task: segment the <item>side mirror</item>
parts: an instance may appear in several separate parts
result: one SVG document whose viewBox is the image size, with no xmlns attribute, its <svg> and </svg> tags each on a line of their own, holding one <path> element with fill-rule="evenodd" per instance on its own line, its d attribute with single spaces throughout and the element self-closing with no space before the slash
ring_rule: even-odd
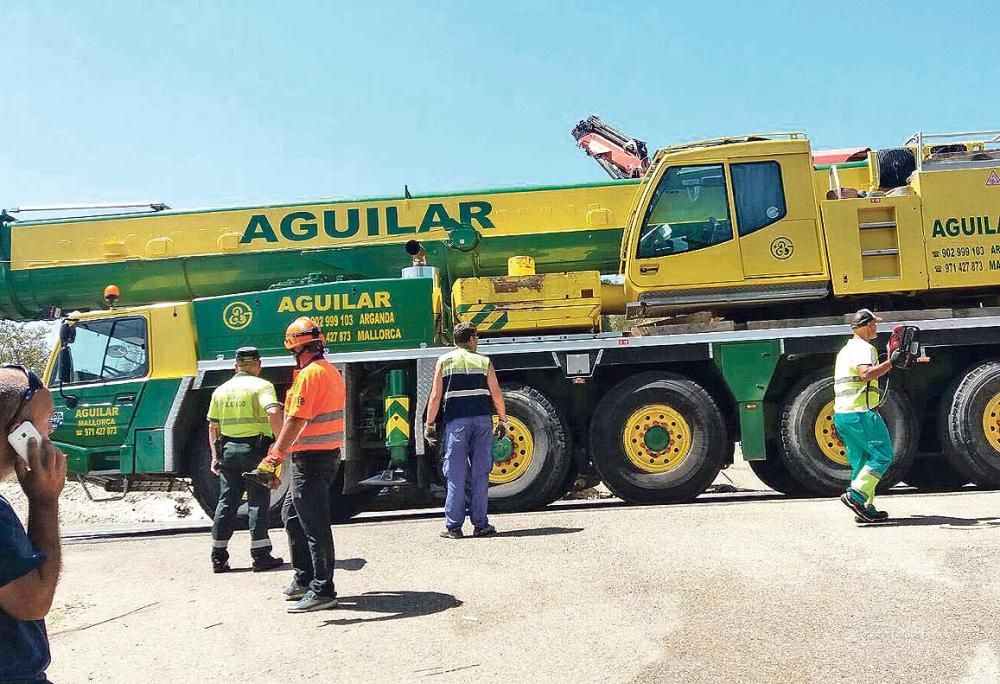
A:
<svg viewBox="0 0 1000 684">
<path fill-rule="evenodd" d="M 58 363 L 59 375 L 58 380 L 62 383 L 69 383 L 72 379 L 72 355 L 69 347 L 64 345 L 59 349 Z"/>
<path fill-rule="evenodd" d="M 65 347 L 75 342 L 76 332 L 75 321 L 66 320 L 65 319 L 61 325 L 59 335 L 61 347 Z"/>
</svg>

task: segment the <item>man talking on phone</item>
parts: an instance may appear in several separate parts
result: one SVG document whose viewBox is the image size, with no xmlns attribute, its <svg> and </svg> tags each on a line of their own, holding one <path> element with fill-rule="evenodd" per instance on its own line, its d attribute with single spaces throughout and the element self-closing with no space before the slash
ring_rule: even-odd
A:
<svg viewBox="0 0 1000 684">
<path fill-rule="evenodd" d="M 58 499 L 66 478 L 66 457 L 48 438 L 52 431 L 51 420 L 54 407 L 51 395 L 34 372 L 19 366 L 0 366 L 0 421 L 4 438 L 0 440 L 0 480 L 15 472 L 29 504 L 27 533 L 8 502 L 0 495 L 0 655 L 0 681 L 48 681 L 44 673 L 50 662 L 50 652 L 44 620 L 51 606 L 60 570 L 61 556 L 58 527 Z M 9 435 L 32 430 L 24 423 L 30 423 L 40 436 L 21 443 L 15 438 L 25 457 L 20 456 L 9 440 Z"/>
</svg>

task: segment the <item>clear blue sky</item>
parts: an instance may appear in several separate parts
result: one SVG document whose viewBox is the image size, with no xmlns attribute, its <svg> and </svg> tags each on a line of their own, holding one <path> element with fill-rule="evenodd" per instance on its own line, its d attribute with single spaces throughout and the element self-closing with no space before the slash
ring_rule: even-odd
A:
<svg viewBox="0 0 1000 684">
<path fill-rule="evenodd" d="M 414 193 L 470 188 L 601 180 L 604 172 L 576 148 L 568 132 L 578 120 L 593 112 L 656 147 L 693 138 L 753 131 L 803 129 L 818 147 L 898 145 L 911 132 L 1000 128 L 995 30 L 1000 11 L 993 3 L 872 2 L 860 4 L 799 2 L 377 2 L 53 2 L 0 0 L 0 84 L 0 207 L 68 201 L 159 200 L 179 208 L 399 193 L 406 182 Z"/>
</svg>

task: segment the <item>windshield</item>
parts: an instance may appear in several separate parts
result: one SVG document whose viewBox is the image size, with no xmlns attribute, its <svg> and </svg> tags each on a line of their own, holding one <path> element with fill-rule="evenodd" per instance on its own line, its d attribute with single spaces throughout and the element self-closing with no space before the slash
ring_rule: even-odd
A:
<svg viewBox="0 0 1000 684">
<path fill-rule="evenodd" d="M 655 191 L 641 229 L 637 254 L 638 258 L 655 258 L 710 247 L 732 239 L 733 235 L 723 166 L 719 164 L 671 167 L 667 170 Z"/>
<path fill-rule="evenodd" d="M 148 369 L 146 320 L 140 317 L 79 322 L 76 326 L 76 340 L 69 346 L 71 363 L 68 370 L 66 384 L 77 384 L 138 378 L 146 375 Z M 63 375 L 58 361 L 52 378 L 57 380 Z"/>
</svg>

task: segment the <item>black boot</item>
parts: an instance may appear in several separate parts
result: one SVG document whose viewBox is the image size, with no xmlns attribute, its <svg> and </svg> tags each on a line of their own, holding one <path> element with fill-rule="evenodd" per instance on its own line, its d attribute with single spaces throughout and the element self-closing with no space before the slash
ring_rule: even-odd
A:
<svg viewBox="0 0 1000 684">
<path fill-rule="evenodd" d="M 260 572 L 272 570 L 281 567 L 284 562 L 282 557 L 273 557 L 269 552 L 264 554 L 258 555 L 253 558 L 252 568 L 253 572 Z"/>
<path fill-rule="evenodd" d="M 230 571 L 230 567 L 228 563 L 229 557 L 228 552 L 213 550 L 211 558 L 214 574 L 222 573 Z"/>
</svg>

